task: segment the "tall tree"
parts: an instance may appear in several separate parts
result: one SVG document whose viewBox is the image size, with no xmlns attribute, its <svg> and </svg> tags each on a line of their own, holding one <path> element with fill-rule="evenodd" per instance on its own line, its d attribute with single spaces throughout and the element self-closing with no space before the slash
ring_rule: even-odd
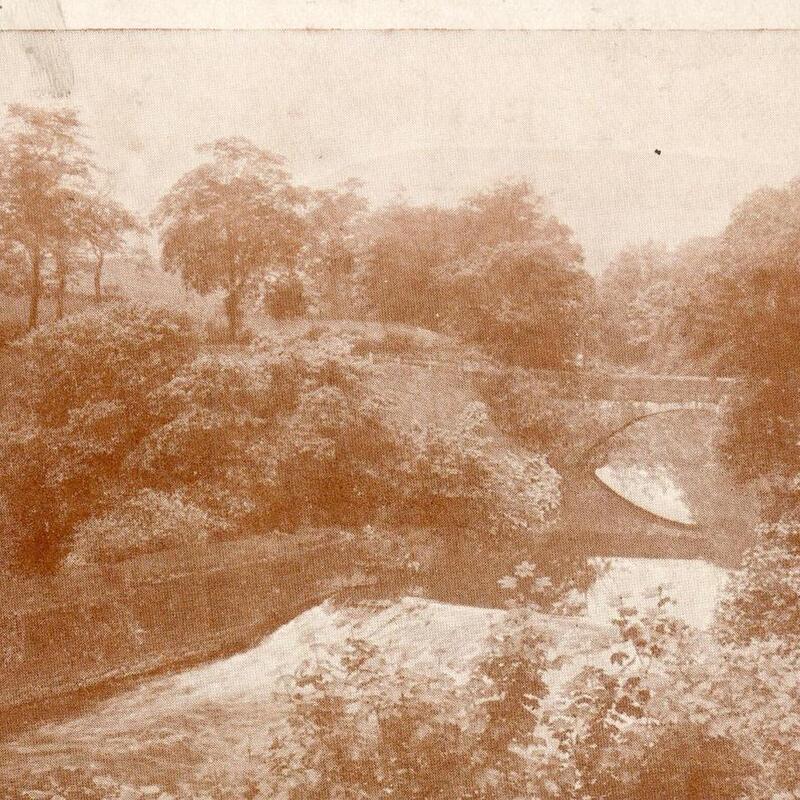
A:
<svg viewBox="0 0 800 800">
<path fill-rule="evenodd" d="M 782 187 L 761 189 L 748 196 L 733 212 L 720 241 L 718 268 L 710 271 L 695 292 L 685 320 L 686 330 L 698 354 L 714 354 L 721 368 L 749 379 L 728 414 L 729 434 L 722 447 L 738 474 L 745 478 L 768 477 L 776 515 L 783 508 L 800 507 L 800 348 L 800 177 Z"/>
<path fill-rule="evenodd" d="M 582 267 L 583 253 L 570 228 L 549 213 L 545 200 L 534 192 L 526 182 L 503 183 L 467 198 L 453 211 L 452 234 L 455 250 L 460 255 L 447 266 L 442 281 L 447 298 L 449 327 L 467 340 L 476 342 L 500 358 L 524 366 L 562 366 L 579 352 L 593 290 L 592 280 Z"/>
<path fill-rule="evenodd" d="M 293 265 L 303 242 L 303 224 L 300 211 L 305 192 L 290 183 L 290 175 L 283 167 L 283 159 L 242 138 L 225 138 L 199 148 L 201 153 L 210 153 L 211 160 L 187 172 L 160 201 L 152 216 L 153 222 L 161 227 L 162 261 L 167 270 L 180 273 L 185 283 L 204 294 L 221 289 L 225 294 L 224 307 L 232 337 L 236 337 L 241 326 L 244 301 L 259 289 L 266 272 L 277 267 Z"/>
<path fill-rule="evenodd" d="M 127 209 L 108 195 L 98 194 L 93 197 L 83 210 L 81 234 L 91 254 L 92 261 L 93 287 L 95 302 L 100 302 L 102 294 L 102 275 L 106 256 L 120 251 L 125 243 L 125 233 L 143 234 L 145 230 L 141 222 Z"/>
<path fill-rule="evenodd" d="M 489 189 L 480 191 L 464 199 L 454 211 L 453 235 L 460 255 L 466 256 L 480 248 L 492 247 L 506 243 L 540 240 L 547 227 L 554 221 L 547 211 L 545 198 L 536 194 L 527 181 L 501 181 Z M 557 230 L 550 227 L 551 234 Z"/>
<path fill-rule="evenodd" d="M 710 271 L 696 293 L 686 324 L 699 353 L 722 352 L 724 368 L 746 374 L 772 378 L 800 370 L 800 195 L 800 177 L 781 188 L 767 188 L 756 191 L 735 209 L 721 239 L 718 268 Z"/>
<path fill-rule="evenodd" d="M 664 244 L 649 241 L 643 244 L 628 246 L 615 255 L 597 280 L 598 300 L 601 311 L 603 334 L 601 338 L 601 349 L 604 355 L 615 362 L 627 364 L 646 362 L 650 354 L 650 345 L 654 330 L 653 326 L 663 322 L 658 311 L 665 308 L 662 303 L 670 298 L 670 288 L 667 282 L 672 263 L 671 255 Z"/>
<path fill-rule="evenodd" d="M 302 256 L 307 270 L 314 277 L 319 288 L 321 305 L 327 316 L 336 319 L 352 313 L 352 282 L 356 266 L 357 234 L 367 209 L 367 201 L 359 192 L 362 186 L 359 181 L 351 179 L 332 190 L 320 190 L 312 193 L 306 218 L 307 234 Z"/>
<path fill-rule="evenodd" d="M 582 335 L 593 288 L 591 277 L 581 268 L 581 250 L 566 232 L 551 241 L 504 243 L 482 249 L 455 264 L 447 282 L 450 301 L 448 318 L 451 328 L 465 340 L 474 342 L 504 361 L 526 367 L 560 368 L 565 366 L 580 352 Z"/>
<path fill-rule="evenodd" d="M 455 256 L 454 241 L 452 233 L 453 212 L 434 206 L 410 206 L 402 200 L 371 215 L 364 225 L 362 251 L 359 267 L 359 282 L 367 304 L 379 320 L 386 322 L 402 322 L 434 329 L 440 327 L 444 311 L 441 277 L 444 268 Z"/>
<path fill-rule="evenodd" d="M 95 168 L 91 155 L 81 136 L 80 125 L 76 112 L 69 109 L 47 109 L 11 104 L 0 144 L 0 237 L 24 254 L 24 263 L 28 271 L 27 282 L 30 298 L 28 325 L 36 327 L 43 283 L 42 273 L 47 253 L 59 252 L 65 229 L 64 221 L 70 217 L 74 197 L 90 189 Z"/>
</svg>

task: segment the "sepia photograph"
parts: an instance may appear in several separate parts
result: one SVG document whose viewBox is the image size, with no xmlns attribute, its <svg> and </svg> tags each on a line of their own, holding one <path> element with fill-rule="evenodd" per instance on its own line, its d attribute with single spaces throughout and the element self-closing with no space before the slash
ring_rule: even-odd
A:
<svg viewBox="0 0 800 800">
<path fill-rule="evenodd" d="M 0 33 L 0 800 L 798 800 L 800 794 L 800 33 L 789 30 L 104 29 L 68 29 L 55 1 L 57 30 L 41 30 L 21 14 Z"/>
</svg>

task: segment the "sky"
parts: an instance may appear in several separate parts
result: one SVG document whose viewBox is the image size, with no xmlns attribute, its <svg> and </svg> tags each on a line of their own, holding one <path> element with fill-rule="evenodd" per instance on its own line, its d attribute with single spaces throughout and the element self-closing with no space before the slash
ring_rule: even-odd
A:
<svg viewBox="0 0 800 800">
<path fill-rule="evenodd" d="M 350 177 L 360 177 L 373 204 L 387 202 L 401 190 L 410 201 L 447 203 L 503 179 L 525 179 L 548 198 L 552 211 L 572 228 L 585 250 L 587 268 L 598 272 L 621 247 L 654 238 L 673 246 L 690 237 L 720 232 L 734 206 L 760 185 L 780 185 L 800 173 L 800 105 L 795 84 L 800 71 L 800 33 L 711 32 L 217 31 L 73 31 L 56 33 L 0 32 L 0 101 L 71 105 L 80 111 L 99 162 L 108 170 L 111 190 L 134 210 L 144 215 L 183 172 L 198 163 L 197 145 L 221 136 L 242 135 L 285 158 L 295 180 L 306 185 L 331 186 Z"/>
</svg>

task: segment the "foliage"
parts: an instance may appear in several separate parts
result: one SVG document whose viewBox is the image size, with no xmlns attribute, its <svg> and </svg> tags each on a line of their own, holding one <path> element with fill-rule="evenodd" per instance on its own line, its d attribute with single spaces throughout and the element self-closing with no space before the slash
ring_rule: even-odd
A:
<svg viewBox="0 0 800 800">
<path fill-rule="evenodd" d="M 478 394 L 486 404 L 492 420 L 503 433 L 512 437 L 531 450 L 550 453 L 564 435 L 567 424 L 567 410 L 564 403 L 557 398 L 558 388 L 556 384 L 521 368 L 500 368 L 500 369 L 479 373 L 474 380 Z"/>
<path fill-rule="evenodd" d="M 491 190 L 464 199 L 456 208 L 444 209 L 435 206 L 415 207 L 401 202 L 377 212 L 365 221 L 358 272 L 362 293 L 379 320 L 406 323 L 436 330 L 448 330 L 515 364 L 560 364 L 578 350 L 582 316 L 590 294 L 591 279 L 580 267 L 583 255 L 569 228 L 547 213 L 542 198 L 533 194 L 527 183 L 500 183 Z"/>
<path fill-rule="evenodd" d="M 96 301 L 100 301 L 102 289 L 101 283 L 104 264 L 106 256 L 120 251 L 124 245 L 124 235 L 129 232 L 143 234 L 145 230 L 140 221 L 119 203 L 107 195 L 96 194 L 85 206 L 79 222 L 81 237 L 88 247 L 94 262 L 92 266 L 94 295 Z M 138 255 L 139 263 L 146 263 L 141 257 L 147 258 L 149 254 L 140 251 Z"/>
<path fill-rule="evenodd" d="M 290 319 L 304 316 L 308 310 L 309 302 L 303 281 L 297 274 L 277 275 L 267 282 L 264 291 L 264 301 L 265 309 L 271 318 L 279 320 Z"/>
<path fill-rule="evenodd" d="M 121 244 L 121 234 L 127 230 L 139 230 L 139 224 L 127 210 L 99 190 L 99 171 L 85 142 L 77 113 L 69 109 L 47 109 L 11 104 L 0 146 L 0 251 L 10 251 L 4 262 L 28 273 L 24 282 L 30 295 L 29 327 L 35 327 L 38 321 L 38 306 L 43 286 L 43 273 L 48 255 L 54 264 L 57 317 L 63 316 L 68 273 L 82 262 L 81 250 L 91 248 L 99 260 L 101 253 L 117 249 Z M 101 262 L 95 268 L 98 291 Z"/>
<path fill-rule="evenodd" d="M 523 366 L 560 367 L 569 362 L 580 349 L 584 309 L 590 296 L 591 279 L 578 265 L 582 257 L 565 226 L 552 220 L 552 231 L 542 231 L 540 240 L 504 244 L 478 251 L 470 257 L 454 264 L 446 282 L 449 300 L 448 326 L 467 341 L 481 345 L 488 352 L 506 362 Z"/>
<path fill-rule="evenodd" d="M 673 250 L 660 243 L 649 241 L 643 245 L 627 247 L 617 254 L 598 278 L 598 312 L 595 348 L 599 355 L 615 364 L 644 368 L 653 371 L 687 371 L 704 370 L 718 363 L 720 354 L 716 351 L 701 352 L 694 345 L 693 314 L 698 305 L 702 303 L 707 279 L 719 267 L 719 239 L 711 237 L 694 237 Z"/>
<path fill-rule="evenodd" d="M 696 353 L 706 353 L 717 350 L 723 354 L 721 363 L 726 369 L 762 377 L 778 377 L 798 367 L 796 342 L 800 336 L 800 307 L 797 300 L 800 277 L 797 254 L 800 249 L 800 180 L 796 179 L 783 187 L 760 189 L 749 196 L 735 209 L 721 239 L 718 268 L 710 271 L 689 305 L 687 325 Z"/>
<path fill-rule="evenodd" d="M 444 299 L 439 284 L 440 269 L 453 257 L 453 247 L 450 236 L 452 214 L 435 206 L 413 207 L 402 202 L 375 213 L 365 222 L 358 275 L 360 289 L 377 319 L 383 322 L 403 322 L 431 329 L 438 328 L 442 317 Z"/>
<path fill-rule="evenodd" d="M 34 570 L 54 567 L 72 546 L 79 560 L 113 559 L 197 537 L 238 535 L 311 526 L 358 526 L 383 521 L 431 528 L 445 535 L 459 530 L 479 541 L 540 531 L 559 503 L 559 477 L 542 455 L 496 454 L 482 433 L 486 413 L 479 407 L 469 410 L 461 430 L 400 430 L 377 394 L 368 363 L 352 354 L 352 341 L 337 336 L 258 341 L 246 352 L 196 355 L 196 339 L 189 322 L 166 311 L 114 306 L 75 316 L 31 335 L 18 346 L 26 381 L 21 414 L 9 419 L 3 442 L 9 525 L 20 565 Z"/>
<path fill-rule="evenodd" d="M 746 795 L 749 779 L 755 771 L 755 765 L 746 758 L 733 740 L 727 737 L 709 734 L 702 726 L 689 724 L 666 727 L 660 734 L 644 758 L 628 795 L 633 800 L 679 797 L 689 800 L 705 800 L 712 797 L 722 800 L 737 800 Z"/>
<path fill-rule="evenodd" d="M 800 471 L 797 443 L 799 411 L 797 397 L 798 370 L 797 341 L 800 334 L 800 306 L 797 299 L 800 277 L 797 254 L 800 250 L 800 223 L 797 216 L 800 205 L 800 180 L 796 179 L 783 187 L 762 189 L 750 195 L 735 209 L 721 239 L 718 269 L 711 271 L 687 311 L 687 324 L 697 353 L 719 352 L 721 365 L 746 377 L 748 382 L 728 416 L 730 434 L 724 446 L 734 468 L 743 480 L 766 474 L 779 490 Z M 777 515 L 787 497 L 775 496 Z"/>
<path fill-rule="evenodd" d="M 721 450 L 731 468 L 740 480 L 745 481 L 763 477 L 768 479 L 771 497 L 767 499 L 774 503 L 778 514 L 793 502 L 791 485 L 794 478 L 800 471 L 800 450 L 797 445 L 800 440 L 800 382 L 797 375 L 788 373 L 768 379 L 753 378 L 741 384 L 740 392 L 726 411 L 727 433 L 721 443 Z"/>
<path fill-rule="evenodd" d="M 127 406 L 129 412 L 141 411 L 149 391 L 169 378 L 180 365 L 193 356 L 197 344 L 192 323 L 186 316 L 163 309 L 121 304 L 116 305 L 88 311 L 31 334 L 19 344 L 19 352 L 25 363 L 27 387 L 26 398 L 31 409 L 44 424 L 65 423 L 70 414 L 88 403 L 114 400 Z"/>
<path fill-rule="evenodd" d="M 167 270 L 180 273 L 185 283 L 203 294 L 219 289 L 225 292 L 225 309 L 233 337 L 242 322 L 242 303 L 259 289 L 268 269 L 292 267 L 302 244 L 303 226 L 299 211 L 304 194 L 291 184 L 289 174 L 282 168 L 283 158 L 259 148 L 245 139 L 229 137 L 201 147 L 200 153 L 210 153 L 212 160 L 187 172 L 160 201 L 153 215 L 153 221 L 161 227 L 162 261 Z"/>
<path fill-rule="evenodd" d="M 196 340 L 188 320 L 166 311 L 117 306 L 80 314 L 34 332 L 15 345 L 22 361 L 21 376 L 25 383 L 16 415 L 7 417 L 0 444 L 0 472 L 17 561 L 28 569 L 49 569 L 60 559 L 76 526 L 113 503 L 125 483 L 123 475 L 127 454 L 152 424 L 146 400 L 151 389 L 169 378 L 181 363 L 192 357 Z"/>
<path fill-rule="evenodd" d="M 364 365 L 349 355 L 347 343 L 330 336 L 313 342 L 301 338 L 281 345 L 262 340 L 247 355 L 203 356 L 185 367 L 169 383 L 153 392 L 148 400 L 157 423 L 130 456 L 128 465 L 141 481 L 172 491 L 182 487 L 200 504 L 228 520 L 232 531 L 243 525 L 248 530 L 294 529 L 301 525 L 360 524 L 374 518 L 379 508 L 392 499 L 388 485 L 397 447 L 394 433 L 387 425 L 377 401 L 364 387 Z"/>
<path fill-rule="evenodd" d="M 374 645 L 351 637 L 342 648 L 332 649 L 309 661 L 286 688 L 292 703 L 286 729 L 274 743 L 263 766 L 266 794 L 290 798 L 318 797 L 369 798 L 384 795 L 412 800 L 456 797 L 477 800 L 516 797 L 533 782 L 522 755 L 509 750 L 509 745 L 521 746 L 527 739 L 526 733 L 537 717 L 536 700 L 548 692 L 541 676 L 550 663 L 544 652 L 545 640 L 537 633 L 517 629 L 498 634 L 487 657 L 476 668 L 475 679 L 469 688 L 475 699 L 465 709 L 463 691 L 450 678 L 424 679 L 399 669 L 383 657 Z"/>
<path fill-rule="evenodd" d="M 223 523 L 191 503 L 185 502 L 178 493 L 168 494 L 150 489 L 143 489 L 121 505 L 113 508 L 105 516 L 93 518 L 79 525 L 75 532 L 67 561 L 71 564 L 118 561 L 136 554 L 150 552 L 181 545 L 205 541 L 222 528 Z"/>
<path fill-rule="evenodd" d="M 304 270 L 314 278 L 319 294 L 318 303 L 322 316 L 337 319 L 353 316 L 356 264 L 359 252 L 359 232 L 363 225 L 368 203 L 359 193 L 362 187 L 358 181 L 352 179 L 332 190 L 319 190 L 311 193 L 305 217 L 305 238 L 300 257 Z"/>
<path fill-rule="evenodd" d="M 6 245 L 19 250 L 25 256 L 15 261 L 28 272 L 30 299 L 29 327 L 35 326 L 38 318 L 38 303 L 42 288 L 42 271 L 46 254 L 62 250 L 68 233 L 68 221 L 71 216 L 72 198 L 82 192 L 91 181 L 93 166 L 87 149 L 80 137 L 80 125 L 76 112 L 67 109 L 49 110 L 12 104 L 9 109 L 1 147 L 0 194 L 2 198 L 0 236 Z"/>
<path fill-rule="evenodd" d="M 753 639 L 764 640 L 774 637 L 786 639 L 790 646 L 800 644 L 800 522 L 791 518 L 785 518 L 775 523 L 760 526 L 756 545 L 746 553 L 739 571 L 732 577 L 728 593 L 720 609 L 720 622 L 727 635 L 737 641 L 748 642 Z"/>
<path fill-rule="evenodd" d="M 467 684 L 447 677 L 423 678 L 389 661 L 375 645 L 357 638 L 313 656 L 286 686 L 291 709 L 269 748 L 255 757 L 254 784 L 265 796 L 369 798 L 384 794 L 405 798 L 451 797 L 511 800 L 521 797 L 598 800 L 719 796 L 726 799 L 783 797 L 796 772 L 791 734 L 798 693 L 784 677 L 780 691 L 764 693 L 746 672 L 747 652 L 715 650 L 668 615 L 669 600 L 663 596 L 655 609 L 642 617 L 635 609 L 621 608 L 617 623 L 618 637 L 607 656 L 595 656 L 554 696 L 548 678 L 563 668 L 565 657 L 555 654 L 553 637 L 543 632 L 540 615 L 525 601 L 518 602 L 492 626 L 485 653 L 471 667 Z M 788 732 L 778 751 L 767 755 L 781 726 Z M 519 565 L 522 579 L 537 579 L 534 565 Z M 735 691 L 742 691 L 743 707 L 736 707 Z"/>
<path fill-rule="evenodd" d="M 219 346 L 242 345 L 247 345 L 252 344 L 256 337 L 254 332 L 249 326 L 244 326 L 240 327 L 234 340 L 232 340 L 229 325 L 221 319 L 217 317 L 212 317 L 206 321 L 203 327 L 203 339 L 206 344 L 214 347 Z"/>
<path fill-rule="evenodd" d="M 560 501 L 559 476 L 543 456 L 506 454 L 501 458 L 492 452 L 490 440 L 481 432 L 486 424 L 486 409 L 480 404 L 468 409 L 455 430 L 416 427 L 406 439 L 406 456 L 400 468 L 400 508 L 394 513 L 401 521 L 446 530 L 470 530 L 490 539 L 537 530 L 558 506 Z"/>
</svg>

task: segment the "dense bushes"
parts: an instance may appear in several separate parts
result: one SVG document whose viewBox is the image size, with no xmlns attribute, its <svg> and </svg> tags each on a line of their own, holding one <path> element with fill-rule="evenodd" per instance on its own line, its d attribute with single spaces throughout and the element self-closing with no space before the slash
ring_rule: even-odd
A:
<svg viewBox="0 0 800 800">
<path fill-rule="evenodd" d="M 303 316 L 307 313 L 310 303 L 303 281 L 297 274 L 289 274 L 277 276 L 266 284 L 264 292 L 264 306 L 267 313 L 270 317 L 279 320 L 291 319 Z"/>
<path fill-rule="evenodd" d="M 325 333 L 288 340 L 260 339 L 244 351 L 196 355 L 197 342 L 190 324 L 169 312 L 120 307 L 81 315 L 31 335 L 20 346 L 27 382 L 21 414 L 7 420 L 2 446 L 8 526 L 19 567 L 50 569 L 72 548 L 73 560 L 110 559 L 206 537 L 224 537 L 312 526 L 358 527 L 375 522 L 422 526 L 484 539 L 534 531 L 559 504 L 558 476 L 541 456 L 498 455 L 480 429 L 485 425 L 480 408 L 468 410 L 462 426 L 451 433 L 435 429 L 401 430 L 376 391 L 367 361 L 353 355 L 354 340 Z"/>
<path fill-rule="evenodd" d="M 728 432 L 721 444 L 722 451 L 733 472 L 744 482 L 755 479 L 765 479 L 768 485 L 768 502 L 774 506 L 773 515 L 778 516 L 798 502 L 797 491 L 793 487 L 795 476 L 800 474 L 800 454 L 796 443 L 800 440 L 800 382 L 797 375 L 787 372 L 779 377 L 768 379 L 754 378 L 742 385 L 738 396 L 727 411 L 726 417 Z"/>
<path fill-rule="evenodd" d="M 752 640 L 764 640 L 774 637 L 785 639 L 794 647 L 800 646 L 800 520 L 785 518 L 778 522 L 760 526 L 756 545 L 745 554 L 741 568 L 732 578 L 729 591 L 720 609 L 720 620 L 726 635 L 734 640 L 746 643 Z"/>
<path fill-rule="evenodd" d="M 222 528 L 224 524 L 196 506 L 186 502 L 177 493 L 169 494 L 150 489 L 144 489 L 104 516 L 91 519 L 79 526 L 75 532 L 68 561 L 73 564 L 120 560 L 137 554 L 204 541 Z"/>
<path fill-rule="evenodd" d="M 149 392 L 170 378 L 180 364 L 192 358 L 196 344 L 192 327 L 186 319 L 165 311 L 117 306 L 72 317 L 29 335 L 16 346 L 21 360 L 19 406 L 6 410 L 0 442 L 0 476 L 8 512 L 3 521 L 15 561 L 24 568 L 39 570 L 52 568 L 63 555 L 76 526 L 115 504 L 126 489 L 123 474 L 128 452 L 153 424 L 148 405 Z"/>
<path fill-rule="evenodd" d="M 426 526 L 456 529 L 476 529 L 491 537 L 496 538 L 536 528 L 557 508 L 559 501 L 559 477 L 542 456 L 494 453 L 491 441 L 481 432 L 486 426 L 485 408 L 479 403 L 467 410 L 459 426 L 453 431 L 419 428 L 406 437 L 405 460 L 401 463 L 400 479 L 401 507 L 397 512 L 402 519 Z"/>
<path fill-rule="evenodd" d="M 498 368 L 475 378 L 475 389 L 487 406 L 492 422 L 501 432 L 528 450 L 548 453 L 550 460 L 560 468 L 583 458 L 588 450 L 611 431 L 624 423 L 626 410 L 618 404 L 603 404 L 581 400 L 582 391 L 576 383 L 586 379 L 586 373 L 577 374 L 566 371 L 548 378 L 545 373 L 518 368 Z"/>
<path fill-rule="evenodd" d="M 476 388 L 482 400 L 486 403 L 494 422 L 501 431 L 534 450 L 549 452 L 563 436 L 568 435 L 565 430 L 566 412 L 563 402 L 559 402 L 555 392 L 556 386 L 521 368 L 499 369 L 479 374 L 475 379 Z"/>
</svg>

